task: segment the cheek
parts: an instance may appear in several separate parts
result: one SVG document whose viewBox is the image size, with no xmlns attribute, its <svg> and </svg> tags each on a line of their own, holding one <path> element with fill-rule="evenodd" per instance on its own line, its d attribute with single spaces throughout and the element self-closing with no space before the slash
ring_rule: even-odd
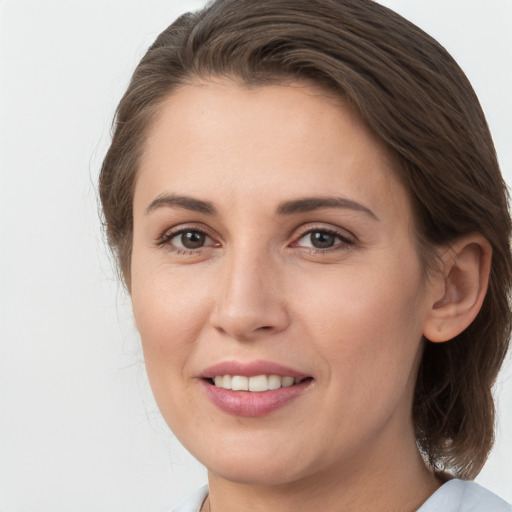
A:
<svg viewBox="0 0 512 512">
<path fill-rule="evenodd" d="M 408 378 L 420 347 L 422 327 L 421 308 L 421 275 L 418 264 L 413 263 L 408 266 L 400 263 L 400 259 L 393 258 L 388 261 L 381 261 L 377 264 L 358 269 L 356 265 L 331 276 L 327 273 L 310 280 L 302 280 L 302 290 L 296 290 L 300 296 L 309 298 L 302 303 L 297 302 L 297 308 L 301 308 L 295 316 L 303 320 L 304 329 L 308 329 L 310 338 L 316 340 L 317 348 L 335 378 L 344 380 L 344 389 L 356 387 L 364 380 L 369 384 L 377 381 L 388 382 L 390 386 L 403 384 Z"/>
<path fill-rule="evenodd" d="M 134 254 L 132 269 L 132 302 L 135 319 L 142 343 L 147 370 L 150 380 L 167 378 L 178 373 L 186 372 L 186 362 L 189 355 L 194 349 L 205 320 L 209 313 L 208 290 L 203 286 L 198 286 L 191 268 L 189 272 L 174 272 L 166 265 L 151 267 L 138 261 Z"/>
<path fill-rule="evenodd" d="M 191 275 L 180 279 L 179 274 L 167 268 L 154 268 L 149 272 L 145 266 L 140 267 L 134 259 L 132 287 L 132 304 L 138 331 L 141 338 L 146 370 L 154 396 L 164 418 L 175 433 L 180 432 L 179 426 L 189 426 L 198 407 L 190 397 L 189 387 L 192 383 L 189 363 L 197 348 L 198 340 L 201 336 L 201 330 L 208 313 L 208 302 L 207 291 L 194 285 L 194 280 Z"/>
</svg>

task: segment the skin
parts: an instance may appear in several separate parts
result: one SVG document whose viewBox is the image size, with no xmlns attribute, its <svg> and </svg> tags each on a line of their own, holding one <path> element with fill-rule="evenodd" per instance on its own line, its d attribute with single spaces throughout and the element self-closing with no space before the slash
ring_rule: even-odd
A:
<svg viewBox="0 0 512 512">
<path fill-rule="evenodd" d="M 445 291 L 445 281 L 425 278 L 415 249 L 411 203 L 393 170 L 394 164 L 386 149 L 348 105 L 307 84 L 286 84 L 248 88 L 227 79 L 183 87 L 165 101 L 148 135 L 135 189 L 131 293 L 136 323 L 141 336 L 148 375 L 161 412 L 178 439 L 208 468 L 211 511 L 248 511 L 365 510 L 414 511 L 440 484 L 424 465 L 416 447 L 411 417 L 412 399 L 425 329 L 433 329 L 432 312 Z M 208 400 L 198 377 L 205 368 L 220 361 L 250 361 L 263 359 L 286 365 L 314 378 L 305 393 L 276 411 L 259 418 L 238 417 L 221 411 Z M 339 197 L 354 203 L 282 214 L 278 211 L 283 202 L 312 197 Z M 189 205 L 154 201 L 164 195 L 178 195 L 209 202 L 218 213 L 191 210 Z M 179 229 L 205 231 L 204 245 L 193 250 L 184 249 Z M 313 248 L 309 230 L 335 232 L 332 248 Z"/>
</svg>

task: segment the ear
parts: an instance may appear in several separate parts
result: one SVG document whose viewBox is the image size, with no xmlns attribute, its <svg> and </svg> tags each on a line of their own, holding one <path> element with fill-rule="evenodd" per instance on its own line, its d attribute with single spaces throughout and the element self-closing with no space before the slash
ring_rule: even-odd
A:
<svg viewBox="0 0 512 512">
<path fill-rule="evenodd" d="M 450 340 L 459 334 L 470 325 L 480 310 L 487 290 L 492 256 L 492 249 L 488 241 L 481 234 L 471 234 L 458 239 L 441 253 L 441 268 L 431 281 L 432 289 L 428 313 L 423 326 L 423 336 L 433 342 L 442 342 Z"/>
</svg>

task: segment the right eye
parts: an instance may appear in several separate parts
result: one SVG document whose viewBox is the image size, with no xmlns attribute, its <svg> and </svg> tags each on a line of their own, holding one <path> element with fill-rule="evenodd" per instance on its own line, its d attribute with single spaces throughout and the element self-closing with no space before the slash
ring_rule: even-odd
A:
<svg viewBox="0 0 512 512">
<path fill-rule="evenodd" d="M 191 249 L 197 249 L 204 246 L 206 241 L 210 238 L 204 233 L 196 230 L 188 230 L 177 234 L 171 238 L 170 242 L 175 246 L 180 248 Z"/>
<path fill-rule="evenodd" d="M 193 251 L 198 250 L 204 247 L 215 246 L 216 242 L 202 230 L 194 229 L 188 228 L 190 229 L 182 229 L 165 233 L 161 238 L 159 245 L 167 246 L 174 250 L 181 251 Z"/>
</svg>

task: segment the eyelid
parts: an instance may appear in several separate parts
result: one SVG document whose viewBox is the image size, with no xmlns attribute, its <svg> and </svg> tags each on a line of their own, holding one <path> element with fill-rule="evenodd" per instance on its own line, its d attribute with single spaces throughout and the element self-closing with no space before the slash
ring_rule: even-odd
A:
<svg viewBox="0 0 512 512">
<path fill-rule="evenodd" d="M 296 229 L 292 239 L 288 246 L 294 248 L 299 248 L 321 252 L 335 251 L 340 249 L 339 245 L 349 246 L 357 243 L 357 237 L 347 229 L 336 226 L 310 222 Z M 156 241 L 157 246 L 165 247 L 170 250 L 193 253 L 213 247 L 218 247 L 222 245 L 217 234 L 212 233 L 212 230 L 207 226 L 201 223 L 185 223 L 166 228 L 158 237 Z M 178 247 L 170 243 L 173 238 L 187 231 L 194 231 L 203 234 L 213 242 L 197 248 L 193 249 Z M 309 234 L 315 232 L 322 232 L 330 234 L 339 238 L 341 242 L 338 242 L 331 247 L 321 249 L 303 246 L 299 245 L 300 240 Z"/>
<path fill-rule="evenodd" d="M 356 236 L 352 233 L 346 229 L 331 225 L 322 224 L 318 223 L 309 223 L 298 228 L 298 233 L 292 237 L 295 242 L 300 239 L 306 235 L 313 232 L 324 232 L 332 234 L 337 236 L 348 243 L 356 243 L 358 240 Z"/>
<path fill-rule="evenodd" d="M 220 246 L 220 242 L 217 241 L 218 237 L 213 234 L 210 229 L 203 227 L 204 225 L 193 223 L 184 223 L 186 224 L 181 224 L 165 229 L 156 240 L 156 245 L 159 246 L 178 251 L 185 251 L 189 253 L 199 251 L 206 248 Z M 210 244 L 194 249 L 177 247 L 173 247 L 170 241 L 177 236 L 187 231 L 194 231 L 203 234 L 214 242 L 214 244 Z"/>
<path fill-rule="evenodd" d="M 315 223 L 309 223 L 300 227 L 298 233 L 293 237 L 293 241 L 287 246 L 292 250 L 297 250 L 306 255 L 311 255 L 311 257 L 315 257 L 333 255 L 337 254 L 357 246 L 357 238 L 350 232 L 345 229 L 331 225 L 319 225 Z M 325 233 L 337 238 L 334 242 L 332 246 L 324 247 L 316 247 L 312 244 L 302 245 L 301 240 L 308 235 L 316 232 Z"/>
</svg>

